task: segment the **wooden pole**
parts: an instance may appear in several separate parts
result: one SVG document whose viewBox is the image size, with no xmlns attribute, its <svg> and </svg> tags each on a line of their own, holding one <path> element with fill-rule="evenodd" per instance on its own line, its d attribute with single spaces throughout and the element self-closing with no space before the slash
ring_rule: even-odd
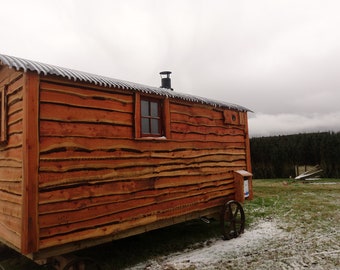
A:
<svg viewBox="0 0 340 270">
<path fill-rule="evenodd" d="M 39 77 L 38 73 L 28 72 L 24 74 L 23 112 L 23 183 L 22 216 L 22 230 L 21 234 L 22 240 L 21 250 L 23 254 L 26 254 L 34 252 L 38 250 L 38 239 L 39 235 L 38 220 L 38 185 L 39 143 L 38 119 L 39 115 L 38 107 L 39 89 Z"/>
</svg>

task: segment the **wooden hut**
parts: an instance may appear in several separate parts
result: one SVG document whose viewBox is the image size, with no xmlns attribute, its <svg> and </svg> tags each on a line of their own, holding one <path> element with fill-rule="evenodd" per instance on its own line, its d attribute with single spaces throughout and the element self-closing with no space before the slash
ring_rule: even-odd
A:
<svg viewBox="0 0 340 270">
<path fill-rule="evenodd" d="M 244 201 L 243 176 L 246 171 L 250 195 L 248 199 L 252 197 L 250 156 L 247 117 L 248 109 L 241 106 L 180 93 L 171 89 L 152 87 L 77 71 L 10 56 L 0 54 L 0 241 L 32 259 L 39 259 L 64 253 L 192 219 L 210 215 L 219 211 L 226 200 L 235 199 L 240 202 Z"/>
</svg>

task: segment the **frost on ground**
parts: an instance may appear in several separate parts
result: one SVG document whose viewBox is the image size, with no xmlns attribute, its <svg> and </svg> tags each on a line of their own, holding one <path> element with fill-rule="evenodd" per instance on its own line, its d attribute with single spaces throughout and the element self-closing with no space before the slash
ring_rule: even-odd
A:
<svg viewBox="0 0 340 270">
<path fill-rule="evenodd" d="M 327 234 L 297 230 L 293 230 L 289 232 L 278 222 L 271 220 L 263 220 L 248 230 L 238 238 L 227 241 L 219 239 L 213 239 L 206 242 L 203 246 L 198 248 L 194 246 L 180 253 L 172 254 L 142 263 L 137 265 L 132 268 L 134 270 L 157 270 L 163 269 L 167 270 L 224 269 L 340 269 L 340 245 L 339 233 L 335 226 L 333 230 L 330 228 Z"/>
</svg>

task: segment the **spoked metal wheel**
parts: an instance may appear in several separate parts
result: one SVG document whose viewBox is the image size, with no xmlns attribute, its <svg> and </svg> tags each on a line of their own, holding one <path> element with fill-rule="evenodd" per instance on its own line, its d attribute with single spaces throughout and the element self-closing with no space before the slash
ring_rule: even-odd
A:
<svg viewBox="0 0 340 270">
<path fill-rule="evenodd" d="M 222 208 L 221 216 L 220 220 L 221 224 L 221 231 L 224 239 L 227 240 L 238 237 L 240 234 L 244 232 L 245 222 L 245 216 L 244 211 L 240 203 L 236 201 L 232 200 L 226 203 Z"/>
<path fill-rule="evenodd" d="M 101 270 L 100 266 L 93 260 L 90 258 L 83 258 L 79 257 L 72 260 L 64 266 L 63 270 Z"/>
</svg>

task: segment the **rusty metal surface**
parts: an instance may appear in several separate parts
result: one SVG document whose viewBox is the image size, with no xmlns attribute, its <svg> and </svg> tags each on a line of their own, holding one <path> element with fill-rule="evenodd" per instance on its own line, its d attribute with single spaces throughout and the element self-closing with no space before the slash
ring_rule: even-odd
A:
<svg viewBox="0 0 340 270">
<path fill-rule="evenodd" d="M 126 89 L 143 92 L 143 93 L 154 94 L 183 100 L 198 103 L 212 105 L 212 106 L 226 108 L 241 111 L 250 111 L 250 110 L 242 106 L 221 101 L 214 100 L 192 95 L 180 93 L 178 92 L 163 88 L 154 87 L 126 81 L 111 78 L 84 72 L 56 66 L 25 59 L 6 55 L 0 54 L 0 63 L 16 70 L 21 70 L 25 72 L 30 71 L 37 72 L 38 74 L 59 76 L 71 80 L 90 83 L 97 85 L 114 88 Z"/>
</svg>

